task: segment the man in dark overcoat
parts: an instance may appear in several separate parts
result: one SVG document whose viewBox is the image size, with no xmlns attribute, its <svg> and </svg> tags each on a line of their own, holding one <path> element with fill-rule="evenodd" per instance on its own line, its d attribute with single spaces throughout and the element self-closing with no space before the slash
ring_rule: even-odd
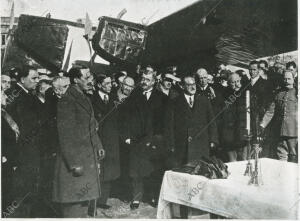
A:
<svg viewBox="0 0 300 221">
<path fill-rule="evenodd" d="M 255 61 L 251 61 L 249 65 L 249 71 L 251 78 L 247 85 L 245 86 L 248 91 L 249 88 L 250 92 L 250 98 L 251 120 L 251 129 L 254 139 L 258 136 L 257 131 L 258 133 L 258 125 L 272 99 L 272 92 L 269 88 L 267 81 L 261 78 L 259 74 L 260 72 L 259 62 Z"/>
<path fill-rule="evenodd" d="M 258 61 L 252 61 L 249 65 L 250 81 L 245 86 L 246 90 L 250 89 L 250 117 L 251 121 L 250 125 L 251 129 L 252 139 L 253 142 L 258 142 L 259 132 L 259 124 L 267 109 L 270 104 L 274 99 L 275 94 L 272 90 L 272 87 L 268 81 L 264 79 L 260 76 L 260 69 Z M 275 143 L 276 136 L 272 130 L 272 123 L 265 129 L 265 138 L 262 144 L 263 150 L 260 156 L 263 157 L 269 157 L 267 158 L 273 157 L 272 148 L 274 141 Z"/>
<path fill-rule="evenodd" d="M 225 99 L 224 101 L 225 107 L 222 113 L 222 120 L 220 134 L 220 144 L 222 145 L 222 149 L 227 153 L 230 163 L 231 162 L 239 160 L 247 160 L 246 139 L 245 140 L 246 130 L 246 104 L 245 91 L 242 89 L 241 78 L 237 73 L 232 73 L 228 78 L 228 87 L 224 95 Z"/>
<path fill-rule="evenodd" d="M 184 92 L 174 100 L 168 109 L 167 119 L 168 125 L 166 129 L 167 143 L 168 148 L 174 153 L 176 161 L 174 166 L 180 166 L 192 160 L 200 159 L 202 156 L 206 157 L 210 157 L 210 151 L 215 148 L 218 143 L 218 134 L 213 112 L 210 102 L 205 96 L 196 95 L 196 85 L 194 76 L 185 75 L 182 80 Z"/>
<path fill-rule="evenodd" d="M 17 84 L 14 85 L 8 93 L 9 103 L 7 107 L 7 111 L 15 121 L 19 127 L 20 133 L 17 144 L 17 151 L 15 154 L 17 167 L 14 173 L 13 182 L 13 194 L 16 201 L 22 200 L 25 197 L 20 206 L 11 216 L 12 217 L 28 218 L 33 217 L 39 217 L 38 212 L 39 212 L 37 196 L 38 194 L 40 183 L 40 156 L 39 133 L 40 123 L 39 114 L 36 110 L 37 108 L 33 92 L 35 89 L 39 80 L 36 68 L 31 66 L 25 66 L 18 72 L 17 79 Z"/>
<path fill-rule="evenodd" d="M 141 83 L 140 87 L 133 91 L 128 101 L 131 105 L 130 118 L 129 116 L 130 131 L 128 139 L 125 139 L 127 143 L 131 144 L 129 174 L 133 181 L 133 199 L 131 205 L 131 209 L 135 209 L 139 207 L 139 204 L 142 199 L 144 192 L 143 177 L 149 177 L 154 170 L 160 170 L 160 168 L 155 168 L 151 160 L 160 155 L 163 144 L 164 120 L 167 101 L 168 97 L 153 86 L 155 85 L 156 73 L 151 69 L 145 71 L 142 75 Z"/>
<path fill-rule="evenodd" d="M 83 92 L 90 90 L 93 84 L 91 74 L 88 68 L 71 68 L 68 74 L 70 78 L 71 84 L 67 91 L 58 102 L 57 113 L 57 123 L 59 139 L 60 144 L 56 160 L 54 179 L 53 201 L 62 204 L 63 209 L 63 217 L 86 217 L 87 214 L 76 215 L 84 203 L 88 201 L 95 203 L 95 200 L 100 197 L 99 158 L 104 158 L 104 151 L 98 135 L 98 124 L 94 116 L 94 112 L 91 102 Z"/>
<path fill-rule="evenodd" d="M 111 96 L 112 82 L 111 77 L 104 75 L 100 75 L 96 77 L 97 89 L 92 97 L 92 104 L 94 109 L 94 113 L 99 125 L 98 133 L 103 145 L 103 147 L 106 153 L 106 157 L 101 164 L 101 172 L 100 176 L 101 184 L 101 196 L 98 200 L 97 206 L 104 209 L 108 209 L 110 206 L 106 205 L 108 199 L 110 194 L 111 182 L 116 179 L 120 176 L 120 167 L 119 144 L 119 138 L 117 116 L 117 104 L 116 104 L 113 96 Z"/>
</svg>

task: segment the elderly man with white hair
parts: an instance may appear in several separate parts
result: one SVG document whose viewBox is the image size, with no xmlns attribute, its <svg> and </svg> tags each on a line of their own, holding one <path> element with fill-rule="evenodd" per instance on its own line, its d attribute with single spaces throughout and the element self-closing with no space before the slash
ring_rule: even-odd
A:
<svg viewBox="0 0 300 221">
<path fill-rule="evenodd" d="M 197 86 L 197 90 L 198 94 L 204 95 L 205 96 L 210 100 L 212 100 L 216 98 L 215 90 L 209 85 L 208 80 L 209 76 L 207 72 L 204 68 L 201 68 L 197 70 L 196 74 Z"/>
</svg>

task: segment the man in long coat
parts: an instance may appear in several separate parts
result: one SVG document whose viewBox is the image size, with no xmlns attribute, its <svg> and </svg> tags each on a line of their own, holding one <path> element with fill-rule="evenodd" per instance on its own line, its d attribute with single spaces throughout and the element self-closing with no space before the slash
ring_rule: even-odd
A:
<svg viewBox="0 0 300 221">
<path fill-rule="evenodd" d="M 236 73 L 232 73 L 228 78 L 228 87 L 224 94 L 225 100 L 224 99 L 225 107 L 222 113 L 222 121 L 220 133 L 220 143 L 222 144 L 222 148 L 227 154 L 230 162 L 241 160 L 247 160 L 247 153 L 245 137 L 246 133 L 246 103 L 245 92 L 242 87 L 241 81 L 241 77 Z"/>
<path fill-rule="evenodd" d="M 60 146 L 57 154 L 57 158 L 55 167 L 54 184 L 53 201 L 62 204 L 63 210 L 63 217 L 78 217 L 76 214 L 83 203 L 88 201 L 93 202 L 100 197 L 99 162 L 100 158 L 104 157 L 104 153 L 102 144 L 97 133 L 98 128 L 98 124 L 94 116 L 94 112 L 90 101 L 84 93 L 85 91 L 90 90 L 93 84 L 91 74 L 88 68 L 71 68 L 69 74 L 71 85 L 66 92 L 58 102 L 57 117 L 57 123 Z M 87 214 L 82 214 L 81 217 L 86 217 Z"/>
<path fill-rule="evenodd" d="M 101 164 L 101 172 L 100 176 L 101 184 L 101 191 L 102 195 L 98 201 L 97 206 L 101 208 L 107 209 L 110 207 L 106 204 L 110 194 L 111 185 L 111 181 L 117 179 L 120 175 L 120 167 L 119 144 L 119 138 L 117 116 L 117 107 L 114 99 L 111 95 L 112 84 L 111 77 L 104 75 L 100 75 L 96 77 L 98 90 L 94 94 L 91 99 L 94 110 L 95 116 L 99 124 L 99 128 L 98 133 L 103 145 L 103 147 L 106 153 L 106 157 Z"/>
<path fill-rule="evenodd" d="M 175 159 L 176 161 L 174 166 L 180 166 L 192 160 L 200 159 L 202 156 L 209 157 L 210 153 L 210 150 L 214 149 L 218 141 L 218 134 L 215 120 L 211 105 L 208 99 L 204 96 L 196 95 L 196 85 L 194 76 L 187 75 L 182 79 L 184 92 L 174 100 L 168 109 L 167 120 L 168 125 L 166 129 L 167 143 L 168 148 L 174 153 Z"/>
<path fill-rule="evenodd" d="M 39 206 L 37 198 L 40 184 L 40 154 L 39 135 L 40 124 L 39 113 L 35 111 L 37 107 L 33 93 L 32 93 L 35 89 L 39 80 L 37 70 L 33 67 L 29 66 L 25 66 L 18 72 L 17 79 L 17 84 L 8 92 L 9 104 L 7 107 L 7 111 L 18 125 L 20 132 L 20 136 L 17 143 L 17 151 L 15 154 L 17 167 L 14 173 L 13 182 L 13 195 L 17 202 L 20 200 L 24 199 L 20 206 L 10 217 L 27 218 L 39 217 Z"/>
</svg>

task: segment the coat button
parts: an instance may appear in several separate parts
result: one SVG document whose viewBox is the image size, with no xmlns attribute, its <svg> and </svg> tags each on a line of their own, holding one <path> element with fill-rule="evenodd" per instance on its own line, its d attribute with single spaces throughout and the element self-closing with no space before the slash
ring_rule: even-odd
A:
<svg viewBox="0 0 300 221">
<path fill-rule="evenodd" d="M 188 138 L 188 142 L 191 142 L 192 141 L 192 137 L 190 135 Z"/>
</svg>

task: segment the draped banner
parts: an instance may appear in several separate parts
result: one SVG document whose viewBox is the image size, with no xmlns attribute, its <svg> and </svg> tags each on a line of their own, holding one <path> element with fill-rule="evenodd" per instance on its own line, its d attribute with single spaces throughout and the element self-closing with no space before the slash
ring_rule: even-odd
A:
<svg viewBox="0 0 300 221">
<path fill-rule="evenodd" d="M 99 23 L 98 29 L 93 38 L 92 43 L 94 49 L 98 55 L 111 62 L 118 63 L 126 63 L 137 64 L 143 51 L 145 50 L 147 38 L 148 35 L 145 26 L 129 22 L 111 18 L 107 17 L 101 17 Z"/>
</svg>

